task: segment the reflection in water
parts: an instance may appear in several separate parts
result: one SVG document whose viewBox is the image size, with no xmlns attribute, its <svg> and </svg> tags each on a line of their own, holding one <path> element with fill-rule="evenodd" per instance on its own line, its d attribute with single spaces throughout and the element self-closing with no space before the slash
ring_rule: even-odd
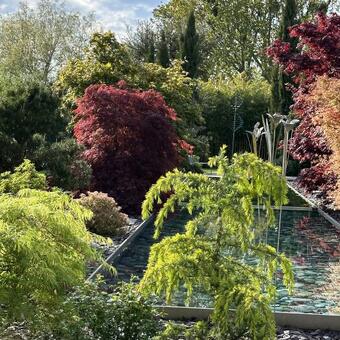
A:
<svg viewBox="0 0 340 340">
<path fill-rule="evenodd" d="M 285 253 L 292 261 L 294 265 L 295 281 L 295 293 L 290 297 L 278 278 L 278 299 L 273 308 L 278 311 L 293 311 L 311 313 L 326 313 L 339 311 L 340 292 L 339 287 L 340 256 L 339 231 L 316 212 L 292 211 L 283 211 L 280 235 L 280 250 Z M 129 280 L 132 274 L 141 278 L 147 263 L 150 247 L 154 243 L 153 236 L 153 227 L 149 226 L 136 240 L 133 244 L 119 260 L 116 265 L 119 280 Z M 173 235 L 183 231 L 185 222 L 189 219 L 186 214 L 177 213 L 166 223 L 161 237 Z M 204 294 L 196 293 L 191 302 L 192 306 L 211 306 L 211 299 Z M 268 230 L 268 235 L 263 235 L 263 241 L 268 237 L 268 243 L 276 248 L 277 244 L 278 228 L 273 228 Z M 174 303 L 183 306 L 183 291 L 176 295 Z M 247 262 L 253 261 L 249 258 Z"/>
<path fill-rule="evenodd" d="M 316 213 L 296 212 L 290 212 L 286 211 L 284 215 L 283 227 L 281 233 L 281 249 L 292 261 L 294 265 L 295 281 L 295 291 L 293 296 L 288 296 L 280 284 L 279 287 L 279 299 L 274 309 L 285 311 L 291 311 L 321 313 L 325 313 L 333 311 L 337 307 L 336 296 L 339 298 L 339 290 L 334 290 L 327 296 L 322 293 L 326 287 L 330 287 L 333 279 L 331 275 L 331 266 L 339 265 L 339 231 L 331 225 L 322 217 Z M 275 233 L 271 230 L 272 238 L 269 242 L 274 241 Z"/>
<path fill-rule="evenodd" d="M 321 296 L 328 300 L 334 300 L 334 304 L 331 308 L 330 306 L 329 312 L 333 313 L 340 314 L 340 263 L 338 260 L 338 262 L 330 264 L 330 266 L 328 276 L 328 284 L 327 284 L 321 288 L 320 292 L 319 292 Z"/>
</svg>

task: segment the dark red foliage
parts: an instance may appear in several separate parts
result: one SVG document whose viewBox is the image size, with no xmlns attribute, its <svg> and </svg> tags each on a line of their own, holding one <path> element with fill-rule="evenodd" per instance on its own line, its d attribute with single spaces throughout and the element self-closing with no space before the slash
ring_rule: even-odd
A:
<svg viewBox="0 0 340 340">
<path fill-rule="evenodd" d="M 317 162 L 321 159 L 329 156 L 332 152 L 326 140 L 323 132 L 320 127 L 314 123 L 312 119 L 314 112 L 313 113 L 314 107 L 310 106 L 306 106 L 305 109 L 304 114 L 298 116 L 302 118 L 301 122 L 294 132 L 293 136 L 289 142 L 289 152 L 292 157 L 297 160 L 301 163 L 308 163 L 312 165 Z"/>
<path fill-rule="evenodd" d="M 314 121 L 317 109 L 308 98 L 314 83 L 318 76 L 324 75 L 340 78 L 340 15 L 334 14 L 327 16 L 320 12 L 313 22 L 308 22 L 290 27 L 290 37 L 299 38 L 298 53 L 292 51 L 290 44 L 277 40 L 267 50 L 268 55 L 272 57 L 274 61 L 283 67 L 284 72 L 292 76 L 298 87 L 292 89 L 294 102 L 292 109 L 300 120 L 300 124 L 295 131 L 290 141 L 289 150 L 292 157 L 302 163 L 309 163 L 311 167 L 300 172 L 300 185 L 305 186 L 308 191 L 319 190 L 329 190 L 334 189 L 334 174 L 329 168 L 327 162 L 331 154 L 331 150 L 322 130 Z"/>
<path fill-rule="evenodd" d="M 105 192 L 116 199 L 126 212 L 134 214 L 140 212 L 140 206 L 149 187 L 162 175 L 177 166 L 180 160 L 178 152 L 184 142 L 179 140 L 171 121 L 176 120 L 176 114 L 174 110 L 167 106 L 162 96 L 154 90 L 138 91 L 127 89 L 120 83 L 120 88 L 106 85 L 93 85 L 87 88 L 84 95 L 78 102 L 78 106 L 75 112 L 76 123 L 74 129 L 74 134 L 78 142 L 86 147 L 85 158 L 91 164 L 93 171 L 92 190 Z"/>
<path fill-rule="evenodd" d="M 275 62 L 283 66 L 284 71 L 288 74 L 294 75 L 296 83 L 300 84 L 305 84 L 313 82 L 318 75 L 327 75 L 331 77 L 335 77 L 339 78 L 340 74 L 340 56 L 339 52 L 340 46 L 340 16 L 336 14 L 328 16 L 322 13 L 318 13 L 314 22 L 307 22 L 294 26 L 290 28 L 290 36 L 299 39 L 298 49 L 300 49 L 300 53 L 293 53 L 290 44 L 277 40 L 267 50 L 268 55 L 272 57 Z"/>
<path fill-rule="evenodd" d="M 317 195 L 319 198 L 326 199 L 327 197 L 326 193 L 333 190 L 336 185 L 337 179 L 336 175 L 332 171 L 330 165 L 326 163 L 321 162 L 316 164 L 309 168 L 304 169 L 301 171 L 301 175 L 298 180 L 298 185 L 304 188 L 307 192 L 312 193 L 315 191 L 319 191 L 321 192 Z"/>
</svg>

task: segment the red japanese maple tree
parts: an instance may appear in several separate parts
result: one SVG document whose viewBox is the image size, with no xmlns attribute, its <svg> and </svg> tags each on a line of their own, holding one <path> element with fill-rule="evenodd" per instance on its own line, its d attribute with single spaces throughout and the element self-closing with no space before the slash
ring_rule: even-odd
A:
<svg viewBox="0 0 340 340">
<path fill-rule="evenodd" d="M 161 176 L 178 165 L 180 161 L 179 150 L 188 144 L 179 140 L 172 123 L 176 118 L 176 113 L 172 108 L 168 107 L 161 95 L 155 91 L 139 91 L 124 88 L 124 84 L 119 83 L 117 87 L 105 85 L 92 85 L 87 88 L 83 97 L 78 100 L 78 106 L 75 112 L 75 121 L 74 134 L 78 142 L 86 147 L 85 157 L 92 167 L 93 171 L 92 189 L 104 192 L 115 198 L 122 207 L 124 211 L 133 214 L 139 213 L 140 206 L 149 187 Z M 188 153 L 191 146 L 188 145 Z"/>
<path fill-rule="evenodd" d="M 317 76 L 324 75 L 331 77 L 339 78 L 340 74 L 340 57 L 339 53 L 340 33 L 340 17 L 337 13 L 329 16 L 319 12 L 313 22 L 307 22 L 290 27 L 290 36 L 299 39 L 298 48 L 301 51 L 298 53 L 294 53 L 289 43 L 285 43 L 280 40 L 275 40 L 271 46 L 267 50 L 268 55 L 272 57 L 275 62 L 282 65 L 284 72 L 295 76 L 295 82 L 301 85 L 305 85 L 314 82 Z"/>
<path fill-rule="evenodd" d="M 320 189 L 326 191 L 334 187 L 335 175 L 329 167 L 328 160 L 332 152 L 323 130 L 314 118 L 317 114 L 318 109 L 309 98 L 311 92 L 315 82 L 319 76 L 326 75 L 332 78 L 340 78 L 340 17 L 337 13 L 329 16 L 319 12 L 314 21 L 296 25 L 290 28 L 290 37 L 299 38 L 298 53 L 292 51 L 290 44 L 277 40 L 268 48 L 267 53 L 274 61 L 282 66 L 284 72 L 292 76 L 298 87 L 292 88 L 294 94 L 294 102 L 292 109 L 295 114 L 301 121 L 290 141 L 289 151 L 292 157 L 309 166 L 300 173 L 300 184 L 310 191 Z"/>
</svg>

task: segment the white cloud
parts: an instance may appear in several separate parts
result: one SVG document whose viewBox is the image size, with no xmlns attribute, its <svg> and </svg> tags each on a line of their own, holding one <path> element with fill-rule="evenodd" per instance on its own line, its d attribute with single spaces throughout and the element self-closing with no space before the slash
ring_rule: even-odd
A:
<svg viewBox="0 0 340 340">
<path fill-rule="evenodd" d="M 154 8 L 161 3 L 161 0 L 84 0 L 64 0 L 67 6 L 72 9 L 84 13 L 95 12 L 96 16 L 101 27 L 105 30 L 112 30 L 121 38 L 125 36 L 126 28 L 128 26 L 134 27 L 139 20 L 145 19 L 151 17 Z M 15 11 L 19 3 L 19 0 L 1 0 L 2 4 L 0 6 L 0 14 Z M 34 7 L 39 0 L 25 0 L 30 5 Z"/>
</svg>

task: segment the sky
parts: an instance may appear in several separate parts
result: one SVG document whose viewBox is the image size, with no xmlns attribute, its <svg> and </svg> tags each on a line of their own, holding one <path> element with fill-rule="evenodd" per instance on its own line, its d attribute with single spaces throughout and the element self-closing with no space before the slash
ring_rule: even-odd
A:
<svg viewBox="0 0 340 340">
<path fill-rule="evenodd" d="M 98 21 L 101 27 L 106 30 L 111 30 L 119 36 L 124 38 L 127 26 L 134 27 L 139 20 L 151 18 L 153 9 L 162 3 L 167 2 L 166 0 L 64 0 L 67 7 L 71 9 L 85 14 L 89 12 L 95 12 Z M 20 0 L 0 0 L 0 15 L 9 13 L 16 10 Z M 31 6 L 35 6 L 39 0 L 25 0 Z"/>
</svg>

